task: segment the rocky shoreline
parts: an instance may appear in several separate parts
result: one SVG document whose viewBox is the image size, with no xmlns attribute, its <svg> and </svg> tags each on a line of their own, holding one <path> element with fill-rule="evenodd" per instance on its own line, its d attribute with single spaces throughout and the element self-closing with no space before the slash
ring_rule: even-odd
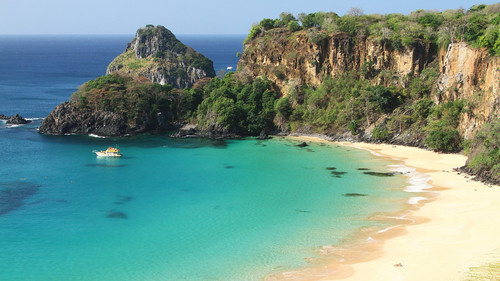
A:
<svg viewBox="0 0 500 281">
<path fill-rule="evenodd" d="M 39 133 L 49 135 L 64 135 L 68 134 L 85 135 L 93 134 L 101 136 L 108 136 L 119 137 L 152 131 L 162 131 L 173 130 L 177 128 L 176 126 L 167 122 L 164 114 L 157 114 L 155 119 L 144 118 L 132 124 L 127 122 L 123 116 L 110 111 L 87 111 L 70 102 L 66 102 L 57 106 L 44 120 L 39 129 Z"/>
</svg>

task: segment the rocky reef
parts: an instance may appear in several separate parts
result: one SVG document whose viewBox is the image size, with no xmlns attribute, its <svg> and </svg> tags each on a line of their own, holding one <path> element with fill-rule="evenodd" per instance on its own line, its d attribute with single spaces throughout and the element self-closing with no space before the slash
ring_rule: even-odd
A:
<svg viewBox="0 0 500 281">
<path fill-rule="evenodd" d="M 212 61 L 188 46 L 179 41 L 171 31 L 162 26 L 155 26 L 149 25 L 138 30 L 135 37 L 127 46 L 126 51 L 114 59 L 109 65 L 106 73 L 109 74 L 117 71 L 131 75 L 138 76 L 143 76 L 149 78 L 152 82 L 162 84 L 168 84 L 181 89 L 191 87 L 200 79 L 207 77 L 214 77 L 215 73 Z"/>
<path fill-rule="evenodd" d="M 14 114 L 16 115 L 10 117 L 2 114 L 0 114 L 0 120 L 6 120 L 7 125 L 8 124 L 15 125 L 21 125 L 26 124 L 31 122 L 31 120 L 28 120 L 22 117 L 18 114 Z"/>
</svg>

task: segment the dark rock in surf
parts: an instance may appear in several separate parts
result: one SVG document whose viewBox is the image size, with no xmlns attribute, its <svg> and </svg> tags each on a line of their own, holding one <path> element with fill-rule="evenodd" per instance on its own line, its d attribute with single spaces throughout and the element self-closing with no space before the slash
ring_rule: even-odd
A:
<svg viewBox="0 0 500 281">
<path fill-rule="evenodd" d="M 6 123 L 9 124 L 15 125 L 19 125 L 26 124 L 31 122 L 31 120 L 27 120 L 17 114 L 15 116 L 8 118 Z"/>
</svg>

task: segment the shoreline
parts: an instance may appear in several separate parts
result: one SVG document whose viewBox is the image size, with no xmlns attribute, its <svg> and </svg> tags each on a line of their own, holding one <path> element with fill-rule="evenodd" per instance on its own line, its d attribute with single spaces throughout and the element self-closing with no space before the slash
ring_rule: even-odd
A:
<svg viewBox="0 0 500 281">
<path fill-rule="evenodd" d="M 493 258 L 495 251 L 500 251 L 500 219 L 497 215 L 500 211 L 500 191 L 494 186 L 471 180 L 470 176 L 453 171 L 453 169 L 464 165 L 467 157 L 457 154 L 441 154 L 419 148 L 384 144 L 377 144 L 353 142 L 333 142 L 320 136 L 293 136 L 289 138 L 303 141 L 331 143 L 370 151 L 374 155 L 402 163 L 406 167 L 414 168 L 416 172 L 427 176 L 429 186 L 421 191 L 406 191 L 420 193 L 416 202 L 408 202 L 408 209 L 394 216 L 399 222 L 385 230 L 367 234 L 371 242 L 339 249 L 332 245 L 332 251 L 328 251 L 329 255 L 335 254 L 346 257 L 322 264 L 269 276 L 265 280 L 462 280 L 470 276 L 470 267 L 480 267 Z M 420 196 L 423 192 L 425 197 Z"/>
</svg>

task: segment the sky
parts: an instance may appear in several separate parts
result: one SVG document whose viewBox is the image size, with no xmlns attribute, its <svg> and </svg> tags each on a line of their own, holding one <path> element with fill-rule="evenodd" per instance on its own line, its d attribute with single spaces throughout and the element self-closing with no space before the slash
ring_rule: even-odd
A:
<svg viewBox="0 0 500 281">
<path fill-rule="evenodd" d="M 301 12 L 308 13 L 321 11 L 332 12 L 343 15 L 352 7 L 361 8 L 365 14 L 377 13 L 381 14 L 398 13 L 406 14 L 419 9 L 440 10 L 463 8 L 467 9 L 476 4 L 494 4 L 498 1 L 472 0 L 424 0 L 414 1 L 394 0 L 384 1 L 360 0 L 245 0 L 133 0 L 0 0 L 0 34 L 134 34 L 137 29 L 148 24 L 163 25 L 169 29 L 175 34 L 247 34 L 252 24 L 258 22 L 264 18 L 278 18 L 281 12 L 290 12 L 296 15 Z"/>
</svg>

